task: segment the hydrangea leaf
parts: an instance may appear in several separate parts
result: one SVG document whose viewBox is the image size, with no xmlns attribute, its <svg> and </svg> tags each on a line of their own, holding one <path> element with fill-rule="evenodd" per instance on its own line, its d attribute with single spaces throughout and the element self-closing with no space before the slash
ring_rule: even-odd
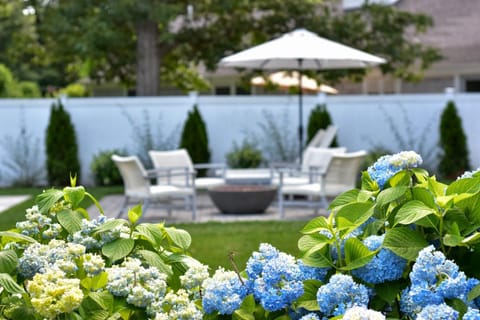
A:
<svg viewBox="0 0 480 320">
<path fill-rule="evenodd" d="M 97 227 L 94 229 L 93 229 L 92 233 L 94 236 L 100 233 L 111 231 L 113 229 L 115 229 L 126 224 L 127 222 L 124 220 L 120 219 L 116 219 L 114 220 L 110 220 Z"/>
<path fill-rule="evenodd" d="M 446 195 L 451 195 L 465 193 L 476 193 L 480 191 L 480 184 L 478 180 L 479 179 L 471 178 L 467 178 L 463 179 L 460 179 L 453 182 L 447 187 L 446 191 Z"/>
<path fill-rule="evenodd" d="M 98 292 L 90 292 L 86 298 L 92 301 L 99 307 L 103 310 L 109 311 L 113 311 L 114 303 L 114 298 L 112 294 L 110 292 L 106 291 L 100 291 Z"/>
<path fill-rule="evenodd" d="M 331 210 L 335 208 L 340 207 L 353 202 L 356 202 L 357 200 L 358 195 L 360 191 L 357 189 L 354 189 L 347 191 L 337 196 L 330 204 L 328 209 Z"/>
<path fill-rule="evenodd" d="M 102 247 L 102 254 L 109 258 L 112 262 L 121 259 L 125 257 L 133 250 L 134 246 L 134 240 L 129 238 L 119 238 L 106 244 Z"/>
<path fill-rule="evenodd" d="M 233 315 L 233 319 L 236 320 L 255 320 L 254 314 L 255 308 L 256 307 L 255 300 L 252 294 L 248 295 L 247 295 L 240 306 L 240 308 L 234 311 Z"/>
<path fill-rule="evenodd" d="M 24 235 L 23 234 L 10 231 L 0 231 L 0 237 L 2 237 L 2 241 L 5 243 L 6 242 L 12 242 L 23 241 L 31 243 L 33 243 L 37 242 L 36 240 L 28 236 Z"/>
<path fill-rule="evenodd" d="M 171 266 L 167 265 L 163 260 L 160 255 L 152 251 L 146 250 L 139 250 L 137 252 L 147 264 L 155 267 L 160 271 L 163 273 L 168 274 L 166 275 L 171 276 L 173 272 Z"/>
<path fill-rule="evenodd" d="M 396 298 L 407 285 L 407 283 L 403 280 L 399 280 L 401 281 L 393 281 L 377 284 L 375 286 L 375 290 L 378 296 L 385 302 L 391 305 L 393 304 Z"/>
<path fill-rule="evenodd" d="M 84 217 L 81 213 L 67 209 L 57 212 L 56 216 L 58 221 L 63 228 L 68 231 L 69 234 L 73 234 L 78 231 L 82 230 L 82 220 Z"/>
<path fill-rule="evenodd" d="M 300 238 L 298 242 L 298 247 L 300 251 L 311 251 L 309 250 L 316 251 L 322 249 L 324 246 L 332 242 L 333 240 L 322 234 L 318 234 L 305 235 Z"/>
<path fill-rule="evenodd" d="M 303 282 L 304 286 L 304 293 L 297 301 L 297 307 L 305 309 L 311 311 L 318 311 L 319 309 L 317 298 L 317 293 L 318 289 L 322 284 L 322 282 L 317 280 L 306 280 Z"/>
<path fill-rule="evenodd" d="M 460 299 L 457 298 L 453 299 L 446 299 L 446 304 L 453 308 L 454 309 L 459 312 L 459 316 L 458 319 L 462 319 L 464 314 L 467 312 L 468 308 L 467 305 Z"/>
<path fill-rule="evenodd" d="M 328 230 L 329 226 L 328 225 L 327 219 L 323 216 L 318 216 L 311 220 L 305 225 L 301 231 L 301 233 L 306 234 L 317 233 L 322 230 Z"/>
<path fill-rule="evenodd" d="M 10 315 L 11 319 L 15 319 L 15 320 L 19 319 L 26 320 L 34 320 L 38 319 L 36 316 L 35 309 L 32 308 L 24 305 L 21 305 L 11 311 Z"/>
<path fill-rule="evenodd" d="M 143 205 L 139 204 L 134 207 L 128 210 L 128 216 L 129 220 L 132 225 L 135 225 L 142 215 L 142 206 Z"/>
<path fill-rule="evenodd" d="M 363 171 L 361 177 L 361 186 L 362 190 L 375 191 L 379 190 L 379 187 L 376 181 L 372 180 L 372 179 L 368 173 L 367 171 Z"/>
<path fill-rule="evenodd" d="M 428 244 L 423 235 L 420 233 L 407 227 L 397 227 L 387 231 L 385 237 L 383 244 L 384 247 L 392 251 L 399 256 L 404 258 L 410 261 L 414 261 L 417 256 L 419 251 L 428 246 Z"/>
<path fill-rule="evenodd" d="M 425 188 L 421 187 L 413 187 L 412 190 L 413 199 L 423 202 L 425 205 L 431 208 L 435 208 L 438 206 L 437 205 L 431 191 Z"/>
<path fill-rule="evenodd" d="M 389 179 L 389 182 L 390 186 L 394 187 L 399 186 L 409 186 L 411 181 L 411 177 L 410 173 L 406 170 L 402 170 L 398 172 L 393 176 Z"/>
<path fill-rule="evenodd" d="M 409 169 L 414 175 L 419 182 L 422 183 L 426 182 L 429 178 L 429 174 L 428 171 L 422 168 L 418 168 L 411 168 Z"/>
<path fill-rule="evenodd" d="M 66 187 L 63 189 L 64 197 L 66 201 L 71 203 L 72 204 L 72 208 L 74 209 L 78 207 L 85 196 L 85 189 L 82 185 L 77 187 Z"/>
<path fill-rule="evenodd" d="M 187 250 L 191 244 L 191 238 L 190 234 L 186 231 L 181 229 L 177 229 L 173 227 L 166 227 L 164 229 L 167 235 L 167 238 L 175 245 L 184 250 Z"/>
<path fill-rule="evenodd" d="M 5 251 L 0 251 L 0 273 L 5 273 L 9 274 L 10 273 L 16 269 L 18 263 L 18 259 L 17 255 L 14 250 L 3 250 Z"/>
<path fill-rule="evenodd" d="M 404 204 L 399 210 L 396 215 L 394 225 L 402 224 L 406 225 L 414 223 L 418 221 L 423 218 L 436 213 L 435 210 L 427 206 L 422 202 L 417 200 L 413 200 Z"/>
<path fill-rule="evenodd" d="M 135 226 L 135 231 L 153 245 L 157 247 L 161 247 L 160 246 L 165 237 L 165 235 L 162 229 L 163 225 L 151 224 L 144 223 L 139 225 Z"/>
<path fill-rule="evenodd" d="M 12 294 L 21 294 L 25 293 L 24 289 L 8 274 L 6 273 L 0 273 L 0 286 L 2 287 L 8 292 Z"/>
<path fill-rule="evenodd" d="M 373 208 L 373 203 L 367 202 L 356 202 L 343 206 L 336 214 L 335 218 L 336 222 L 336 226 L 338 230 L 348 229 L 356 226 L 357 227 L 359 226 L 369 219 L 374 213 Z"/>
<path fill-rule="evenodd" d="M 467 299 L 468 297 L 468 301 L 471 301 L 479 297 L 480 295 L 480 283 L 473 288 L 471 290 L 468 294 Z"/>
<path fill-rule="evenodd" d="M 399 187 L 394 187 L 386 189 L 379 193 L 377 199 L 377 205 L 381 207 L 383 207 L 388 204 L 404 196 L 408 189 L 408 187 L 406 186 L 397 186 Z"/>
<path fill-rule="evenodd" d="M 105 287 L 107 285 L 108 281 L 108 274 L 105 272 L 101 272 L 100 274 L 96 275 L 93 277 L 86 277 L 82 279 L 81 278 L 81 283 L 82 287 L 88 290 L 92 290 L 95 291 Z"/>
<path fill-rule="evenodd" d="M 46 190 L 44 191 L 36 197 L 36 202 L 39 208 L 39 211 L 43 214 L 47 213 L 49 209 L 55 205 L 64 195 L 63 191 L 58 190 L 51 188 L 53 189 Z"/>
<path fill-rule="evenodd" d="M 377 251 L 371 251 L 357 238 L 350 238 L 346 240 L 344 248 L 346 265 L 340 269 L 345 270 L 351 270 L 359 268 L 367 264 L 375 255 Z"/>
</svg>

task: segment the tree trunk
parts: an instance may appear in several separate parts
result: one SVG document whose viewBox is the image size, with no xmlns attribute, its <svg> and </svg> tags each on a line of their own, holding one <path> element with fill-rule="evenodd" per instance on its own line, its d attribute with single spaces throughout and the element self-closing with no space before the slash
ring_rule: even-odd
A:
<svg viewBox="0 0 480 320">
<path fill-rule="evenodd" d="M 158 31 L 157 24 L 152 21 L 143 21 L 136 24 L 137 38 L 137 66 L 136 89 L 136 96 L 154 96 L 158 95 L 159 83 L 159 73 L 160 67 L 157 41 L 158 43 Z"/>
</svg>

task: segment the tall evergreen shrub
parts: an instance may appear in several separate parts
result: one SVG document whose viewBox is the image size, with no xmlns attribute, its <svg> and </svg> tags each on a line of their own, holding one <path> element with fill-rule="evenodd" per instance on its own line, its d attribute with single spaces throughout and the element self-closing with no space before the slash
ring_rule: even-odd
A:
<svg viewBox="0 0 480 320">
<path fill-rule="evenodd" d="M 191 158 L 194 163 L 206 163 L 210 162 L 210 156 L 211 156 L 208 144 L 208 137 L 206 129 L 206 125 L 198 109 L 197 105 L 194 105 L 193 110 L 188 112 L 188 116 L 183 128 L 180 143 L 180 148 L 185 148 L 188 152 Z M 205 176 L 206 171 L 201 169 L 198 173 L 199 176 Z"/>
<path fill-rule="evenodd" d="M 466 137 L 462 127 L 462 121 L 457 112 L 457 109 L 453 101 L 449 101 L 441 116 L 440 129 L 440 146 L 443 150 L 439 165 L 439 172 L 446 178 L 454 179 L 465 171 L 470 169 L 469 158 L 469 154 Z"/>
<path fill-rule="evenodd" d="M 62 186 L 69 185 L 70 179 L 70 174 L 77 177 L 77 183 L 80 183 L 80 164 L 78 156 L 78 149 L 74 127 L 71 121 L 69 113 L 65 110 L 61 102 L 52 103 L 49 122 L 46 134 L 47 172 L 49 185 L 54 186 Z"/>
<path fill-rule="evenodd" d="M 331 117 L 327 109 L 326 104 L 317 104 L 312 110 L 309 117 L 307 129 L 307 145 L 311 141 L 319 129 L 326 129 L 332 122 Z M 331 147 L 334 147 L 338 145 L 335 137 L 331 144 Z"/>
</svg>

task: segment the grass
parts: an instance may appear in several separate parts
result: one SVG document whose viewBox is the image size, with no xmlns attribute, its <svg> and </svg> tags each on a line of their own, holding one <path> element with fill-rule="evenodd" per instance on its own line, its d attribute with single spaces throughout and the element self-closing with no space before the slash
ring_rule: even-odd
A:
<svg viewBox="0 0 480 320">
<path fill-rule="evenodd" d="M 31 207 L 35 204 L 35 197 L 43 191 L 43 188 L 2 188 L 0 191 L 0 195 L 29 195 L 32 197 L 25 201 L 0 213 L 0 230 L 7 230 L 15 227 L 16 222 L 19 221 L 25 220 L 25 210 Z M 123 187 L 119 186 L 113 187 L 88 187 L 87 191 L 93 195 L 96 199 L 100 199 L 104 196 L 110 194 L 117 194 L 123 192 Z M 83 205 L 87 207 L 93 204 L 90 199 L 85 199 Z"/>
<path fill-rule="evenodd" d="M 192 237 L 192 244 L 189 251 L 193 256 L 201 262 L 208 265 L 214 270 L 220 265 L 231 270 L 232 266 L 229 260 L 228 256 L 230 252 L 234 252 L 234 259 L 236 264 L 240 270 L 244 269 L 247 261 L 253 251 L 258 251 L 259 244 L 266 242 L 271 244 L 281 251 L 297 256 L 299 252 L 297 246 L 297 242 L 301 235 L 299 232 L 308 221 L 250 221 L 248 222 L 222 223 L 218 222 L 213 222 L 197 224 L 176 224 L 175 227 L 183 229 L 189 232 Z"/>
</svg>

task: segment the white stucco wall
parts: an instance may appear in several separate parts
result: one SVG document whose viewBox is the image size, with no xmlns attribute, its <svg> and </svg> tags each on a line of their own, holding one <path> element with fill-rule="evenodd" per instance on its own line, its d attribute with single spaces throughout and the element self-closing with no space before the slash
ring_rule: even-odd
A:
<svg viewBox="0 0 480 320">
<path fill-rule="evenodd" d="M 408 146 L 424 153 L 423 157 L 433 163 L 437 157 L 433 150 L 439 139 L 439 119 L 447 98 L 442 94 L 426 95 L 342 96 L 329 96 L 326 102 L 334 124 L 338 127 L 338 140 L 340 145 L 345 146 L 352 151 L 363 149 L 371 150 L 375 145 L 386 147 L 395 152 L 405 149 L 398 142 L 385 114 L 395 120 L 395 126 L 405 140 L 412 138 Z M 165 137 L 176 130 L 177 138 L 193 102 L 191 97 L 185 97 L 125 98 L 96 98 L 66 99 L 65 104 L 74 124 L 77 135 L 82 171 L 82 182 L 87 184 L 92 182 L 89 169 L 93 155 L 100 151 L 115 148 L 125 148 L 133 153 L 136 141 L 133 137 L 132 127 L 125 113 L 129 114 L 137 125 L 143 124 L 145 111 L 150 116 L 151 129 L 155 134 L 161 131 Z M 290 131 L 296 138 L 298 123 L 298 98 L 294 96 L 242 96 L 235 97 L 225 96 L 199 96 L 197 103 L 207 126 L 212 157 L 212 162 L 225 162 L 225 154 L 232 149 L 233 141 L 241 142 L 245 131 L 259 132 L 259 123 L 264 121 L 264 109 L 279 117 L 285 112 L 288 112 Z M 45 136 L 52 100 L 48 99 L 0 99 L 0 140 L 9 135 L 15 137 L 19 135 L 22 120 L 27 125 L 27 132 L 38 138 L 41 151 L 36 160 L 40 163 L 45 163 Z M 480 167 L 480 126 L 476 125 L 480 114 L 480 94 L 457 94 L 454 98 L 467 136 L 471 162 L 473 168 Z M 306 128 L 310 111 L 317 102 L 316 96 L 305 96 L 303 101 L 303 123 Z M 1 159 L 9 158 L 0 144 L 0 186 L 9 184 L 8 172 Z"/>
</svg>

